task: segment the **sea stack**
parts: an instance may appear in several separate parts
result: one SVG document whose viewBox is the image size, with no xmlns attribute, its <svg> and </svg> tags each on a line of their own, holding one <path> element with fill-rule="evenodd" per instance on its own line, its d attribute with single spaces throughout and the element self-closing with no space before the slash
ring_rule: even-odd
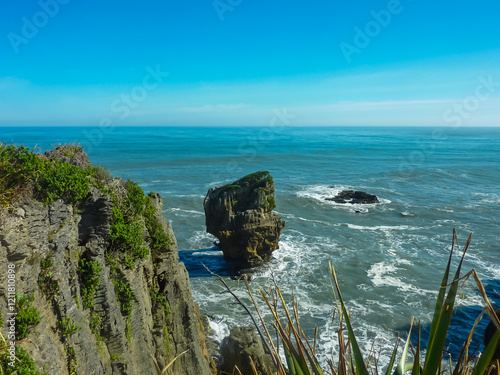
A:
<svg viewBox="0 0 500 375">
<path fill-rule="evenodd" d="M 207 194 L 204 203 L 207 231 L 219 239 L 219 248 L 223 251 L 225 259 L 239 263 L 244 267 L 253 267 L 271 259 L 273 250 L 278 249 L 278 241 L 285 224 L 278 215 L 273 213 L 275 206 L 275 190 L 272 176 L 266 171 L 260 171 L 244 177 L 230 184 L 210 189 Z"/>
</svg>

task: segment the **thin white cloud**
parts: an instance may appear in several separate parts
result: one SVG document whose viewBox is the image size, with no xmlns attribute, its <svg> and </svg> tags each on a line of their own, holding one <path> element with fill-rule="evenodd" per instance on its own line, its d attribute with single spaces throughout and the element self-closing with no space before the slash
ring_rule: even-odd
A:
<svg viewBox="0 0 500 375">
<path fill-rule="evenodd" d="M 244 103 L 238 103 L 236 104 L 225 104 L 207 105 L 187 107 L 183 107 L 179 108 L 179 112 L 196 113 L 212 112 L 219 111 L 231 111 L 250 107 L 249 105 Z"/>
<path fill-rule="evenodd" d="M 341 101 L 329 104 L 305 106 L 301 106 L 300 109 L 307 111 L 313 110 L 320 111 L 340 111 L 344 112 L 355 111 L 382 111 L 403 109 L 418 108 L 447 105 L 455 103 L 459 100 L 455 99 L 430 99 L 428 100 L 403 100 L 381 101 Z"/>
</svg>

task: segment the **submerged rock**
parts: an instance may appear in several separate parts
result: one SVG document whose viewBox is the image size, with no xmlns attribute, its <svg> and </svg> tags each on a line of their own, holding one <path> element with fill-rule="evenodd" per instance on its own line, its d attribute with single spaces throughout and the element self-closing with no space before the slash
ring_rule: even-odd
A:
<svg viewBox="0 0 500 375">
<path fill-rule="evenodd" d="M 224 339 L 221 345 L 221 360 L 219 370 L 223 373 L 233 374 L 236 365 L 242 374 L 253 374 L 250 356 L 255 366 L 258 374 L 265 375 L 275 374 L 276 372 L 271 356 L 265 352 L 261 338 L 255 332 L 253 327 L 236 327 L 231 330 L 230 335 Z"/>
<path fill-rule="evenodd" d="M 352 204 L 372 204 L 379 203 L 378 198 L 374 195 L 366 193 L 366 192 L 350 190 L 343 190 L 334 197 L 332 198 L 327 198 L 324 200 L 332 201 L 343 204 L 349 203 Z"/>
<path fill-rule="evenodd" d="M 204 203 L 207 231 L 219 239 L 219 248 L 223 251 L 225 259 L 235 261 L 244 266 L 254 266 L 270 259 L 274 250 L 278 249 L 278 240 L 286 223 L 272 211 L 275 207 L 275 190 L 273 180 L 269 172 L 256 172 L 240 179 L 230 184 L 210 189 L 207 194 Z"/>
</svg>

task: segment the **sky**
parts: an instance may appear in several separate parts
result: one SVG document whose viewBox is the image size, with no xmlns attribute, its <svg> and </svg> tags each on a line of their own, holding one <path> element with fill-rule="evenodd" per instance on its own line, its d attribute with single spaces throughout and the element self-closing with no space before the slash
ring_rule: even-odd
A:
<svg viewBox="0 0 500 375">
<path fill-rule="evenodd" d="M 395 0 L 350 1 L 170 0 L 114 1 L 76 0 L 4 1 L 0 5 L 0 126 L 157 126 L 268 126 L 277 111 L 287 114 L 287 122 L 292 126 L 500 126 L 500 4 L 498 0 L 465 1 Z"/>
</svg>

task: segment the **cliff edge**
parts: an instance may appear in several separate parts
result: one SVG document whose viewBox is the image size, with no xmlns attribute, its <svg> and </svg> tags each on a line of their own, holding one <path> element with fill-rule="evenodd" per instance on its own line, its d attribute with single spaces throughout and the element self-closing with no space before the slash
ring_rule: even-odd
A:
<svg viewBox="0 0 500 375">
<path fill-rule="evenodd" d="M 81 148 L 73 145 L 59 147 L 40 156 L 23 147 L 0 145 L 0 261 L 2 268 L 0 280 L 0 330 L 6 341 L 0 343 L 0 362 L 5 374 L 17 370 L 32 374 L 155 374 L 175 359 L 170 368 L 174 374 L 210 375 L 198 307 L 192 299 L 187 270 L 179 261 L 175 236 L 162 214 L 162 200 L 159 194 L 150 193 L 146 196 L 141 188 L 133 182 L 111 177 L 108 172 L 92 165 Z M 15 354 L 16 360 L 11 362 L 10 354 Z"/>
</svg>

